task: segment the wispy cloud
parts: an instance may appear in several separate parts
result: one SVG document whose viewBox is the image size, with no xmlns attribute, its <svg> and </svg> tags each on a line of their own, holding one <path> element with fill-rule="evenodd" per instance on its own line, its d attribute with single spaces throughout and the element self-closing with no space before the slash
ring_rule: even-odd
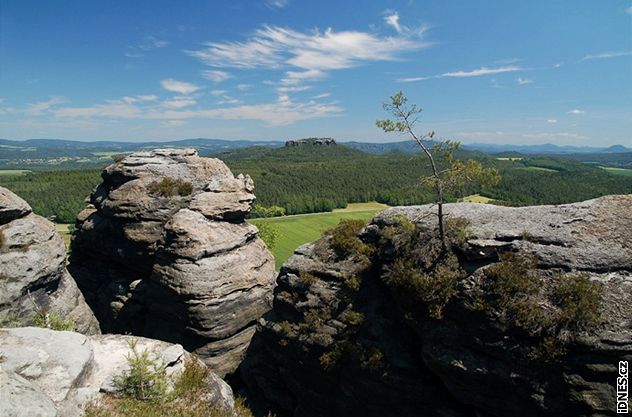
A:
<svg viewBox="0 0 632 417">
<path fill-rule="evenodd" d="M 176 108 L 178 105 L 170 107 L 164 103 L 127 103 L 121 100 L 109 100 L 104 103 L 86 107 L 65 107 L 50 109 L 51 113 L 59 120 L 70 120 L 83 119 L 87 120 L 112 119 L 161 120 L 172 125 L 176 121 L 192 119 L 249 120 L 259 120 L 270 126 L 279 126 L 291 124 L 299 121 L 333 116 L 341 113 L 344 110 L 334 103 L 324 103 L 313 100 L 305 102 L 295 102 L 286 95 L 278 97 L 277 101 L 250 105 L 239 105 L 204 109 L 200 108 L 196 109 Z M 223 104 L 240 103 L 227 96 L 229 100 L 223 100 Z M 185 97 L 170 99 L 171 104 L 180 100 L 192 100 Z"/>
<path fill-rule="evenodd" d="M 518 85 L 524 85 L 533 83 L 533 81 L 534 80 L 521 77 L 518 77 L 516 81 Z"/>
<path fill-rule="evenodd" d="M 412 36 L 421 36 L 430 28 L 426 25 L 422 25 L 415 28 L 411 28 L 407 26 L 400 23 L 400 17 L 399 12 L 389 9 L 384 11 L 384 22 L 389 26 L 393 28 L 397 33 L 401 35 Z"/>
<path fill-rule="evenodd" d="M 265 3 L 269 8 L 275 8 L 279 9 L 284 8 L 289 5 L 289 0 L 266 0 Z"/>
<path fill-rule="evenodd" d="M 216 83 L 218 83 L 226 80 L 232 78 L 232 75 L 229 73 L 224 71 L 214 70 L 205 70 L 201 72 L 201 75 L 205 78 Z"/>
<path fill-rule="evenodd" d="M 197 85 L 185 82 L 172 79 L 166 79 L 161 81 L 161 84 L 163 88 L 169 91 L 178 93 L 183 95 L 190 94 L 200 89 Z"/>
<path fill-rule="evenodd" d="M 464 78 L 477 77 L 511 72 L 522 71 L 523 68 L 513 65 L 507 65 L 509 66 L 493 67 L 483 67 L 472 70 L 460 70 L 432 76 L 424 76 L 401 78 L 397 79 L 398 82 L 413 82 L 426 80 L 436 78 Z"/>
<path fill-rule="evenodd" d="M 128 50 L 124 55 L 130 58 L 139 58 L 144 56 L 146 52 L 156 49 L 167 47 L 170 43 L 167 41 L 158 39 L 153 36 L 149 35 L 144 37 L 142 41 L 137 44 L 128 46 Z"/>
<path fill-rule="evenodd" d="M 35 103 L 28 105 L 25 114 L 32 116 L 37 116 L 42 115 L 55 106 L 67 102 L 63 97 L 51 97 L 49 100 Z"/>
<path fill-rule="evenodd" d="M 547 123 L 554 124 L 558 122 L 557 119 L 547 119 Z"/>
<path fill-rule="evenodd" d="M 430 43 L 404 36 L 390 37 L 382 37 L 372 33 L 357 31 L 346 31 L 336 32 L 331 29 L 321 32 L 317 30 L 310 33 L 303 33 L 291 29 L 274 26 L 265 26 L 255 32 L 254 36 L 243 42 L 209 42 L 203 50 L 185 51 L 211 67 L 249 69 L 258 68 L 277 69 L 287 67 L 294 67 L 307 71 L 312 70 L 327 71 L 354 67 L 368 61 L 392 61 L 397 59 L 401 53 L 428 47 Z"/>
<path fill-rule="evenodd" d="M 395 29 L 398 33 L 402 33 L 404 31 L 403 30 L 399 22 L 399 15 L 397 12 L 393 12 L 395 13 L 384 15 L 384 19 L 387 24 Z"/>
<path fill-rule="evenodd" d="M 326 98 L 331 96 L 331 93 L 321 93 L 323 94 L 319 94 L 311 97 L 314 99 L 317 99 Z"/>
<path fill-rule="evenodd" d="M 189 97 L 176 96 L 169 99 L 165 100 L 161 103 L 162 106 L 169 109 L 178 109 L 190 106 L 196 104 L 197 102 L 196 100 Z"/>
<path fill-rule="evenodd" d="M 585 111 L 580 109 L 573 109 L 567 112 L 569 114 L 578 115 L 585 114 Z"/>
<path fill-rule="evenodd" d="M 254 86 L 251 84 L 242 83 L 237 85 L 237 89 L 239 89 L 241 91 L 245 91 L 250 89 Z"/>
<path fill-rule="evenodd" d="M 632 51 L 614 51 L 610 52 L 606 52 L 597 54 L 590 54 L 585 56 L 580 60 L 582 61 L 598 59 L 608 59 L 625 56 L 632 56 Z"/>
<path fill-rule="evenodd" d="M 632 6 L 629 7 L 624 11 L 628 14 L 632 15 Z"/>
<path fill-rule="evenodd" d="M 512 65 L 507 66 L 497 67 L 482 67 L 474 70 L 466 71 L 458 71 L 441 74 L 441 77 L 455 77 L 459 78 L 476 77 L 497 74 L 511 72 L 519 71 L 523 70 L 520 67 Z"/>
</svg>

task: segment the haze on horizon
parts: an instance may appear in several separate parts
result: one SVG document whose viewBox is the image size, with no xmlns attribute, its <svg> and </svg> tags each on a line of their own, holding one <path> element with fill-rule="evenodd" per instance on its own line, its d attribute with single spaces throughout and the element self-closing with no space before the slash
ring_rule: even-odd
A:
<svg viewBox="0 0 632 417">
<path fill-rule="evenodd" d="M 380 105 L 399 89 L 425 110 L 420 126 L 443 137 L 473 143 L 603 146 L 618 144 L 632 147 L 632 0 L 555 2 L 540 0 L 529 2 L 436 2 L 415 0 L 358 2 L 323 1 L 309 4 L 295 0 L 237 0 L 229 2 L 179 2 L 163 0 L 103 3 L 76 0 L 43 2 L 8 0 L 0 7 L 0 137 L 9 139 L 56 138 L 83 140 L 169 140 L 198 137 L 227 139 L 278 140 L 309 136 L 331 136 L 337 139 L 382 142 L 404 140 L 376 129 L 373 121 L 386 116 Z"/>
</svg>

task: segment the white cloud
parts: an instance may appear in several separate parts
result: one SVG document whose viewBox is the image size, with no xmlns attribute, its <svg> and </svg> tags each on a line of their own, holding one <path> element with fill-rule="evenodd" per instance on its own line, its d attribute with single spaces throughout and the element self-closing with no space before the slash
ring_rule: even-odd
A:
<svg viewBox="0 0 632 417">
<path fill-rule="evenodd" d="M 63 103 L 67 100 L 61 97 L 52 97 L 46 101 L 29 104 L 25 112 L 29 115 L 34 116 L 42 115 L 53 107 Z"/>
<path fill-rule="evenodd" d="M 585 114 L 585 111 L 580 109 L 573 109 L 571 110 L 566 113 L 571 114 L 577 115 L 584 114 Z"/>
<path fill-rule="evenodd" d="M 158 99 L 159 98 L 155 95 L 140 95 L 135 97 L 141 101 L 154 101 Z"/>
<path fill-rule="evenodd" d="M 553 65 L 553 68 L 560 68 L 562 65 L 562 63 L 557 63 Z"/>
<path fill-rule="evenodd" d="M 169 109 L 178 109 L 190 106 L 196 104 L 197 102 L 196 100 L 189 97 L 176 96 L 169 99 L 165 100 L 161 103 L 162 106 Z"/>
<path fill-rule="evenodd" d="M 558 122 L 557 119 L 547 119 L 547 123 L 554 124 Z"/>
<path fill-rule="evenodd" d="M 237 87 L 240 91 L 244 91 L 248 90 L 254 86 L 251 84 L 238 84 Z"/>
<path fill-rule="evenodd" d="M 384 19 L 386 23 L 387 24 L 395 29 L 398 33 L 402 33 L 404 31 L 403 30 L 399 22 L 399 16 L 398 12 L 394 12 L 394 13 L 384 16 Z"/>
<path fill-rule="evenodd" d="M 312 100 L 303 103 L 293 101 L 288 95 L 281 95 L 275 102 L 246 105 L 234 105 L 240 102 L 228 96 L 222 96 L 223 104 L 230 106 L 216 108 L 200 109 L 174 108 L 177 106 L 163 106 L 164 102 L 157 104 L 135 103 L 126 103 L 120 100 L 111 100 L 101 104 L 85 107 L 68 107 L 51 109 L 51 111 L 58 120 L 69 121 L 83 120 L 92 121 L 99 119 L 120 119 L 161 120 L 174 125 L 172 121 L 179 121 L 191 119 L 251 120 L 257 120 L 271 126 L 277 126 L 288 125 L 299 121 L 333 116 L 341 113 L 343 109 L 333 103 L 323 103 Z M 181 100 L 190 99 L 183 96 Z"/>
<path fill-rule="evenodd" d="M 392 61 L 397 59 L 400 53 L 419 49 L 429 46 L 429 43 L 403 36 L 391 37 L 381 37 L 372 33 L 356 31 L 344 31 L 338 32 L 328 29 L 322 33 L 316 30 L 310 33 L 303 33 L 290 29 L 273 26 L 265 26 L 255 32 L 254 36 L 244 42 L 208 42 L 205 49 L 186 52 L 210 66 L 217 67 L 228 67 L 244 69 L 261 68 L 276 69 L 290 66 L 306 70 L 319 70 L 323 71 L 355 67 L 363 62 L 372 61 Z"/>
<path fill-rule="evenodd" d="M 280 9 L 285 7 L 289 4 L 289 0 L 266 0 L 265 3 L 269 8 L 276 8 Z"/>
<path fill-rule="evenodd" d="M 201 75 L 205 78 L 214 82 L 218 83 L 226 80 L 232 78 L 232 75 L 229 73 L 224 71 L 214 70 L 204 70 L 206 71 L 202 71 Z"/>
<path fill-rule="evenodd" d="M 514 65 L 505 66 L 492 68 L 488 67 L 482 67 L 474 70 L 466 71 L 457 71 L 445 73 L 440 75 L 440 77 L 453 77 L 460 78 L 475 77 L 511 72 L 520 71 L 523 69 Z"/>
<path fill-rule="evenodd" d="M 172 79 L 161 80 L 162 87 L 169 91 L 174 92 L 185 95 L 197 91 L 200 87 L 190 83 L 179 81 Z"/>
<path fill-rule="evenodd" d="M 629 7 L 624 11 L 628 14 L 632 15 L 632 6 Z"/>
<path fill-rule="evenodd" d="M 516 81 L 517 81 L 518 85 L 524 85 L 529 84 L 534 82 L 532 81 L 534 80 L 525 78 L 519 77 L 518 77 Z"/>
<path fill-rule="evenodd" d="M 331 93 L 327 93 L 329 92 L 325 93 L 324 93 L 313 96 L 311 97 L 314 99 L 326 98 L 331 96 Z"/>
<path fill-rule="evenodd" d="M 210 91 L 211 95 L 216 96 L 220 96 L 225 94 L 229 91 L 225 90 L 221 90 L 217 89 L 216 90 L 212 90 Z"/>
<path fill-rule="evenodd" d="M 632 51 L 620 51 L 616 52 L 607 52 L 596 54 L 592 54 L 584 56 L 581 60 L 581 61 L 597 59 L 607 59 L 625 56 L 632 56 Z"/>
<path fill-rule="evenodd" d="M 412 82 L 423 81 L 432 78 L 436 78 L 434 77 L 407 77 L 405 78 L 399 78 L 395 80 L 398 82 L 402 82 L 407 83 Z"/>
<path fill-rule="evenodd" d="M 437 78 L 462 78 L 477 77 L 511 72 L 522 71 L 523 68 L 513 65 L 507 65 L 509 66 L 493 67 L 482 67 L 477 69 L 466 71 L 462 70 L 450 72 L 432 76 L 425 76 L 409 77 L 396 79 L 397 82 L 406 82 L 404 83 L 420 81 Z"/>
</svg>

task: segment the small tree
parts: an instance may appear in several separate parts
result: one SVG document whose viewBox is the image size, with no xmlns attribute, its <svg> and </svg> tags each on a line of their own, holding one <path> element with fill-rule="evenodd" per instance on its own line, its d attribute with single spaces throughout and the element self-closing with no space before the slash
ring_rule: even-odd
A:
<svg viewBox="0 0 632 417">
<path fill-rule="evenodd" d="M 435 132 L 421 135 L 415 132 L 415 127 L 422 109 L 415 104 L 407 104 L 408 100 L 404 93 L 400 91 L 390 97 L 391 103 L 383 103 L 383 108 L 392 115 L 392 119 L 377 120 L 376 125 L 386 132 L 397 132 L 408 134 L 419 146 L 426 156 L 431 166 L 431 174 L 423 180 L 434 189 L 437 207 L 438 227 L 443 249 L 447 248 L 445 232 L 443 207 L 444 201 L 444 193 L 449 190 L 457 188 L 468 182 L 476 182 L 482 185 L 489 185 L 497 183 L 500 178 L 498 171 L 494 168 L 485 168 L 477 161 L 470 159 L 464 162 L 455 158 L 453 153 L 460 148 L 460 143 L 447 140 L 434 140 Z M 445 166 L 438 166 L 441 159 L 445 161 Z"/>
</svg>

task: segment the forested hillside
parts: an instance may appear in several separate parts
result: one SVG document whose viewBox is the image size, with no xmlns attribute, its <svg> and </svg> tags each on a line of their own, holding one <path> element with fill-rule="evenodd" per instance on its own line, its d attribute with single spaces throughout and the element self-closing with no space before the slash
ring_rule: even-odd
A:
<svg viewBox="0 0 632 417">
<path fill-rule="evenodd" d="M 215 155 L 226 162 L 233 172 L 252 175 L 255 183 L 257 200 L 254 212 L 255 218 L 261 207 L 280 206 L 288 214 L 330 211 L 354 202 L 376 201 L 392 205 L 404 205 L 428 203 L 432 201 L 432 191 L 420 182 L 428 173 L 427 161 L 419 155 L 406 153 L 370 154 L 341 145 L 327 147 L 311 146 L 279 148 L 255 147 L 240 149 Z M 584 200 L 608 194 L 632 194 L 632 176 L 615 175 L 597 166 L 560 158 L 540 157 L 495 158 L 478 153 L 462 152 L 459 157 L 475 157 L 486 165 L 497 167 L 503 178 L 495 187 L 481 189 L 471 186 L 447 196 L 448 201 L 454 201 L 464 196 L 477 193 L 493 199 L 496 204 L 511 205 L 555 204 Z M 14 176 L 8 175 L 0 176 L 0 185 L 10 189 L 27 200 L 37 213 L 48 217 L 55 216 L 58 222 L 72 223 L 76 214 L 85 206 L 84 200 L 100 181 L 99 169 L 47 172 L 37 172 Z"/>
</svg>

